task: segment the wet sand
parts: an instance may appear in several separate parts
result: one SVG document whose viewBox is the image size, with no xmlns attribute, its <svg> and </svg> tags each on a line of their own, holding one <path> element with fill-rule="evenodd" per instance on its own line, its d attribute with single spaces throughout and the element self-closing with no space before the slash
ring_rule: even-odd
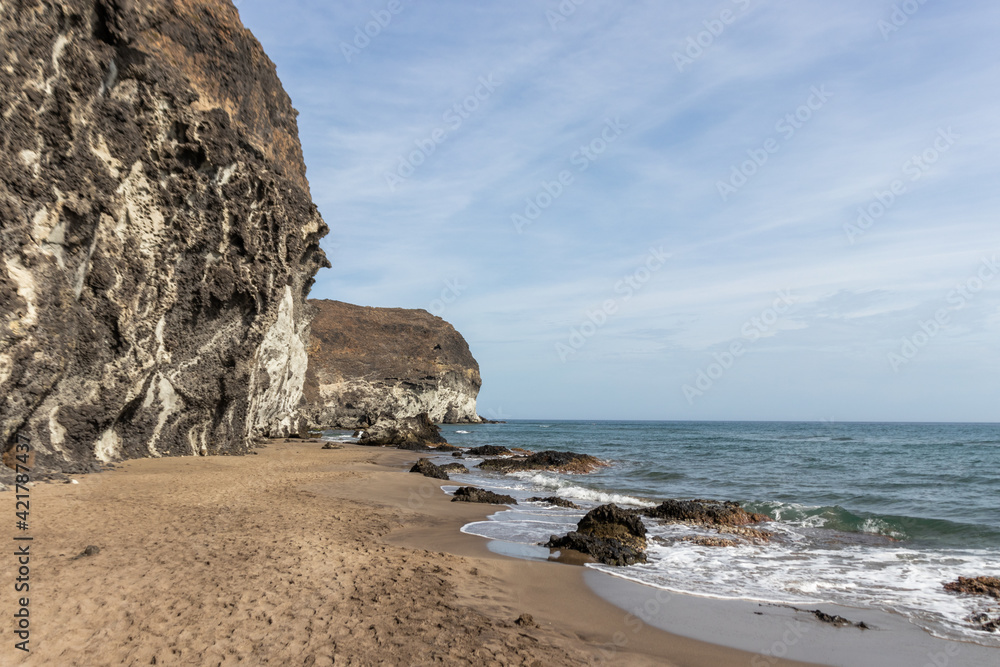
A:
<svg viewBox="0 0 1000 667">
<path fill-rule="evenodd" d="M 415 459 L 414 453 L 349 446 L 326 451 L 316 442 L 273 442 L 255 456 L 137 460 L 124 463 L 118 470 L 82 477 L 79 484 L 38 484 L 32 488 L 31 653 L 15 651 L 10 620 L 3 632 L 0 665 L 406 665 L 441 664 L 510 665 L 800 665 L 695 640 L 680 637 L 650 626 L 595 594 L 585 582 L 586 569 L 557 563 L 520 560 L 490 552 L 485 540 L 459 533 L 460 525 L 495 513 L 497 507 L 449 502 L 438 481 L 402 472 Z M 3 609 L 14 609 L 16 593 L 4 584 Z M 722 636 L 731 619 L 708 620 Z M 96 555 L 80 556 L 90 544 L 101 549 Z M 534 624 L 517 624 L 522 614 L 532 615 Z M 13 524 L 4 528 L 8 546 L 12 543 Z M 13 493 L 0 494 L 13 510 Z M 12 557 L 3 570 L 13 580 Z"/>
</svg>

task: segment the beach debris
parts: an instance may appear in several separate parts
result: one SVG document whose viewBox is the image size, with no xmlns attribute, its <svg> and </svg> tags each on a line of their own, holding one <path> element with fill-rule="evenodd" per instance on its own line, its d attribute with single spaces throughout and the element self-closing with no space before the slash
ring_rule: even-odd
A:
<svg viewBox="0 0 1000 667">
<path fill-rule="evenodd" d="M 468 468 L 462 464 L 455 462 L 439 466 L 439 468 L 443 470 L 448 473 L 469 473 Z"/>
<path fill-rule="evenodd" d="M 447 473 L 441 467 L 434 464 L 427 458 L 421 458 L 410 470 L 411 473 L 419 473 L 427 477 L 446 480 L 450 479 Z"/>
<path fill-rule="evenodd" d="M 972 578 L 960 577 L 956 581 L 943 584 L 945 589 L 952 592 L 974 595 L 989 596 L 1000 599 L 1000 578 L 989 576 L 983 576 Z"/>
<path fill-rule="evenodd" d="M 504 446 L 486 445 L 470 449 L 465 453 L 475 456 L 497 456 L 511 453 L 511 450 Z"/>
<path fill-rule="evenodd" d="M 738 503 L 727 501 L 723 502 L 711 500 L 667 500 L 655 507 L 640 511 L 645 516 L 669 523 L 681 523 L 716 526 L 740 526 L 771 521 L 766 515 L 746 512 Z"/>
<path fill-rule="evenodd" d="M 607 504 L 594 509 L 587 513 L 577 525 L 577 530 L 560 537 L 553 535 L 544 546 L 551 548 L 570 549 L 586 554 L 605 564 L 623 566 L 646 561 L 646 530 L 641 518 L 634 512 L 620 508 L 614 504 Z"/>
<path fill-rule="evenodd" d="M 99 546 L 90 545 L 85 548 L 83 552 L 76 556 L 73 560 L 75 560 L 86 557 L 90 557 L 99 554 L 101 550 Z"/>
<path fill-rule="evenodd" d="M 508 495 L 497 494 L 493 492 L 473 487 L 461 487 L 455 493 L 452 502 L 468 502 L 475 503 L 496 504 L 500 505 L 505 504 L 517 504 L 517 500 Z"/>
<path fill-rule="evenodd" d="M 530 614 L 523 613 L 515 620 L 515 624 L 521 627 L 539 627 Z"/>
<path fill-rule="evenodd" d="M 574 503 L 568 500 L 553 496 L 549 497 L 533 497 L 528 499 L 529 502 L 534 502 L 545 503 L 556 506 L 571 509 L 580 509 L 580 507 Z"/>
<path fill-rule="evenodd" d="M 419 451 L 432 449 L 431 445 L 437 446 L 447 444 L 446 440 L 440 435 L 440 428 L 430 420 L 428 413 L 424 412 L 414 417 L 393 419 L 381 419 L 371 426 L 361 435 L 358 444 L 366 446 L 396 447 L 402 449 Z"/>
<path fill-rule="evenodd" d="M 545 451 L 522 457 L 487 459 L 476 467 L 487 471 L 505 473 L 524 471 L 543 470 L 567 473 L 589 473 L 606 465 L 594 456 L 571 452 Z"/>
</svg>

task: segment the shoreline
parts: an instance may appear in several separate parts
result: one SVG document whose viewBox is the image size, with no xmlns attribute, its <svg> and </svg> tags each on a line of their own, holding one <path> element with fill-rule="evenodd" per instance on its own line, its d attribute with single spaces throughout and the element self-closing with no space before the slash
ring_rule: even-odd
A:
<svg viewBox="0 0 1000 667">
<path fill-rule="evenodd" d="M 347 445 L 337 450 L 322 450 L 316 441 L 272 441 L 255 456 L 126 460 L 113 471 L 81 477 L 78 484 L 39 484 L 33 487 L 31 651 L 26 660 L 10 640 L 0 647 L 0 663 L 34 665 L 302 664 L 309 665 L 425 664 L 437 660 L 447 664 L 552 665 L 601 664 L 654 665 L 823 665 L 820 653 L 810 654 L 809 663 L 786 661 L 668 633 L 619 608 L 593 591 L 591 578 L 621 581 L 591 570 L 552 562 L 526 561 L 492 552 L 486 539 L 459 532 L 462 525 L 497 512 L 498 506 L 454 503 L 439 488 L 449 483 L 405 472 L 419 453 Z M 701 625 L 718 640 L 734 626 L 746 628 L 745 621 L 709 618 Z M 673 596 L 671 607 L 694 609 L 691 596 Z M 12 586 L 4 596 L 5 608 L 14 608 Z M 81 555 L 92 544 L 100 552 Z M 527 613 L 534 622 L 515 622 Z"/>
</svg>

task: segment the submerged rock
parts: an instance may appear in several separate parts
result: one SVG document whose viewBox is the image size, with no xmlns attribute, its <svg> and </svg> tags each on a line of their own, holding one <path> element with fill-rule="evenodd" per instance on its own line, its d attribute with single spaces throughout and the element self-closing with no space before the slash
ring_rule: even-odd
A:
<svg viewBox="0 0 1000 667">
<path fill-rule="evenodd" d="M 989 576 L 981 576 L 973 578 L 960 577 L 954 582 L 945 583 L 944 588 L 949 591 L 973 595 L 989 596 L 1000 599 L 1000 578 Z"/>
<path fill-rule="evenodd" d="M 680 541 L 696 544 L 701 546 L 716 547 L 733 547 L 738 546 L 742 543 L 736 540 L 709 536 L 687 536 L 680 538 Z"/>
<path fill-rule="evenodd" d="M 641 510 L 641 513 L 645 516 L 666 522 L 683 523 L 716 526 L 740 526 L 771 521 L 766 515 L 746 512 L 739 504 L 729 501 L 724 502 L 708 500 L 666 500 L 657 507 Z"/>
<path fill-rule="evenodd" d="M 427 413 L 422 413 L 416 417 L 397 419 L 384 419 L 369 427 L 359 439 L 358 444 L 366 446 L 394 446 L 398 448 L 419 451 L 430 449 L 432 444 L 436 446 L 447 444 L 444 438 L 440 434 L 440 428 L 431 422 Z"/>
<path fill-rule="evenodd" d="M 554 496 L 550 497 L 533 497 L 528 499 L 529 502 L 539 502 L 570 509 L 580 509 L 580 507 L 573 502 L 557 497 Z"/>
<path fill-rule="evenodd" d="M 461 487 L 455 493 L 452 502 L 463 502 L 493 504 L 508 504 L 517 505 L 517 500 L 508 495 L 503 495 L 474 487 Z"/>
<path fill-rule="evenodd" d="M 419 473 L 427 477 L 446 480 L 450 480 L 447 472 L 440 467 L 432 463 L 429 459 L 421 458 L 410 470 L 411 473 Z"/>
<path fill-rule="evenodd" d="M 578 524 L 576 530 L 562 537 L 553 535 L 544 546 L 551 548 L 572 549 L 588 555 L 605 564 L 623 566 L 646 561 L 646 530 L 640 517 L 634 512 L 620 508 L 616 505 L 608 504 L 590 511 Z"/>
<path fill-rule="evenodd" d="M 589 455 L 570 452 L 544 451 L 524 457 L 516 457 L 497 459 L 489 459 L 482 462 L 477 467 L 486 471 L 506 473 L 522 471 L 542 470 L 569 473 L 589 473 L 604 465 L 598 458 Z"/>
</svg>

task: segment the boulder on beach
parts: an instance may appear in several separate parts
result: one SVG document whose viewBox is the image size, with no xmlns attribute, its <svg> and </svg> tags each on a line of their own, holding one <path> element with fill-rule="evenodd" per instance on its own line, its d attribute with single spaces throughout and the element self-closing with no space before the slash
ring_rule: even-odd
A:
<svg viewBox="0 0 1000 667">
<path fill-rule="evenodd" d="M 604 465 L 598 458 L 589 455 L 570 452 L 544 451 L 527 456 L 506 458 L 488 459 L 481 463 L 476 467 L 487 471 L 505 473 L 524 471 L 542 470 L 567 473 L 589 473 Z"/>
<path fill-rule="evenodd" d="M 427 413 L 422 413 L 414 417 L 395 419 L 381 419 L 367 429 L 359 439 L 358 444 L 367 446 L 396 447 L 402 449 L 421 451 L 430 449 L 434 446 L 447 445 L 446 441 L 440 434 L 440 428 L 431 421 Z"/>
<path fill-rule="evenodd" d="M 440 465 L 439 468 L 447 473 L 469 473 L 468 467 L 456 462 Z"/>
<path fill-rule="evenodd" d="M 455 493 L 452 502 L 463 502 L 493 504 L 503 505 L 504 504 L 517 504 L 517 500 L 508 495 L 504 495 L 481 489 L 474 487 L 461 487 Z"/>
<path fill-rule="evenodd" d="M 432 463 L 429 459 L 421 458 L 410 470 L 411 473 L 419 473 L 427 477 L 446 480 L 450 480 L 447 472 L 440 467 Z"/>
<path fill-rule="evenodd" d="M 709 500 L 667 500 L 656 507 L 642 510 L 642 515 L 669 523 L 686 523 L 715 526 L 740 526 L 771 521 L 766 515 L 748 512 L 735 502 L 728 501 L 724 502 Z"/>
<path fill-rule="evenodd" d="M 646 561 L 646 529 L 637 513 L 610 504 L 601 506 L 589 512 L 578 524 L 576 530 L 562 537 L 553 535 L 545 545 L 550 548 L 571 549 L 588 555 L 605 564 L 623 566 Z"/>
</svg>

